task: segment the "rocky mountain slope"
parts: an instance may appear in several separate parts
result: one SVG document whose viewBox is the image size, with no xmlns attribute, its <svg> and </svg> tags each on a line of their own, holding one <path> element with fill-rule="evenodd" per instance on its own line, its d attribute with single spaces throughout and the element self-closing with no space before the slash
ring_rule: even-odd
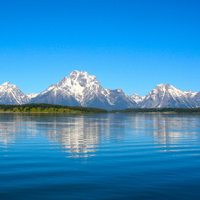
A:
<svg viewBox="0 0 200 200">
<path fill-rule="evenodd" d="M 193 98 L 197 93 L 198 92 L 193 92 L 188 90 L 184 92 L 186 94 L 187 98 Z"/>
<path fill-rule="evenodd" d="M 137 102 L 132 102 L 129 98 L 121 89 L 115 90 L 104 89 L 99 82 L 95 76 L 90 76 L 87 72 L 81 71 L 73 71 L 68 77 L 64 77 L 58 84 L 52 85 L 46 90 L 34 98 L 32 98 L 31 102 L 36 103 L 49 103 L 66 105 L 73 106 L 77 106 L 94 107 L 108 109 L 108 110 L 113 109 L 123 109 L 133 107 L 137 107 Z"/>
<path fill-rule="evenodd" d="M 138 105 L 139 102 L 143 101 L 144 97 L 140 97 L 138 94 L 134 93 L 133 94 L 129 96 L 130 100 L 137 103 Z"/>
<path fill-rule="evenodd" d="M 137 94 L 133 94 L 128 96 L 124 93 L 122 89 L 111 90 L 103 88 L 95 76 L 90 76 L 87 72 L 74 70 L 68 77 L 61 78 L 63 79 L 60 82 L 54 85 L 49 86 L 45 91 L 39 94 L 33 94 L 25 95 L 18 87 L 7 82 L 1 85 L 0 86 L 0 104 L 15 104 L 38 103 L 45 103 L 65 105 L 72 106 L 77 106 L 92 107 L 101 108 L 109 110 L 116 110 L 130 108 L 152 108 L 175 107 L 189 108 L 194 107 L 200 107 L 200 92 L 196 92 L 188 91 L 183 92 L 171 85 L 167 84 L 159 84 L 150 92 L 144 97 L 141 97 Z"/>
<path fill-rule="evenodd" d="M 152 91 L 147 94 L 143 100 L 139 104 L 140 107 L 145 108 L 154 108 L 173 107 L 178 107 L 187 108 L 194 107 L 193 103 L 192 103 L 188 97 L 188 95 L 171 85 L 167 84 L 158 84 Z"/>
<path fill-rule="evenodd" d="M 1 85 L 0 86 L 0 104 L 24 104 L 29 102 L 29 98 L 15 85 L 8 83 L 10 82 L 6 82 Z"/>
<path fill-rule="evenodd" d="M 193 102 L 195 105 L 195 107 L 200 107 L 200 92 L 198 92 L 198 94 L 197 92 L 193 98 L 192 97 Z"/>
</svg>

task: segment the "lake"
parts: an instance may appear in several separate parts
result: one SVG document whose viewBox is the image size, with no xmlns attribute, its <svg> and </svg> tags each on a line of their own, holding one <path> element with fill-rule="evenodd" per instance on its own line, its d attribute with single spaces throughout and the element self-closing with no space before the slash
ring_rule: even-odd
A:
<svg viewBox="0 0 200 200">
<path fill-rule="evenodd" d="M 49 199 L 69 199 L 115 199 L 151 199 L 155 200 L 170 199 L 200 199 L 200 115 L 154 114 L 86 114 L 80 115 L 44 114 L 16 114 L 0 113 L 0 200 Z"/>
</svg>

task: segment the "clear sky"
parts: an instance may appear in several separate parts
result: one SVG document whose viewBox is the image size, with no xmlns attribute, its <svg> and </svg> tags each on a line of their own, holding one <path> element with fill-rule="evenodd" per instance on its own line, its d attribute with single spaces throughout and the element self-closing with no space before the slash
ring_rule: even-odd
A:
<svg viewBox="0 0 200 200">
<path fill-rule="evenodd" d="M 74 70 L 86 71 L 91 75 L 95 75 L 104 88 L 113 89 L 121 88 L 128 95 L 135 93 L 144 96 L 154 88 L 157 84 L 164 83 L 168 83 L 182 90 L 200 91 L 200 0 L 189 0 L 0 0 L 0 83 L 9 82 L 16 85 L 25 93 L 39 93 L 45 90 L 47 87 L 60 81 L 62 77 L 68 76 Z"/>
</svg>

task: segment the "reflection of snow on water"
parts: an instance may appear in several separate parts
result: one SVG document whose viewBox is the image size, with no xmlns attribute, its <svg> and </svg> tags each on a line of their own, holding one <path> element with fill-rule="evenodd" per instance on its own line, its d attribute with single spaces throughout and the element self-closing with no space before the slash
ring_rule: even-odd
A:
<svg viewBox="0 0 200 200">
<path fill-rule="evenodd" d="M 35 115 L 2 114 L 0 124 L 0 145 L 5 147 L 10 144 L 14 144 L 20 140 L 27 139 L 31 141 L 33 139 L 42 137 L 47 139 L 50 145 L 56 145 L 64 152 L 68 153 L 69 156 L 78 157 L 82 157 L 93 156 L 99 149 L 102 143 L 121 142 L 125 140 L 133 139 L 137 142 L 143 134 L 144 137 L 150 137 L 163 148 L 168 148 L 169 152 L 171 147 L 175 147 L 178 140 L 186 138 L 193 139 L 197 139 L 199 135 L 197 131 L 200 121 L 198 116 L 190 115 L 167 115 L 157 114 L 153 115 L 147 114 L 110 114 L 88 115 L 58 115 L 54 116 L 44 115 Z"/>
<path fill-rule="evenodd" d="M 83 154 L 83 155 L 90 152 L 94 152 L 95 150 L 98 146 L 99 141 L 98 130 L 97 121 L 95 125 L 95 123 L 88 123 L 87 119 L 83 117 L 81 118 L 70 119 L 73 121 L 70 123 L 66 123 L 68 124 L 62 123 L 55 123 L 51 125 L 54 127 L 54 130 L 50 129 L 46 132 L 50 141 L 52 142 L 56 141 L 60 143 L 62 147 L 62 149 L 70 150 L 70 151 L 75 157 L 79 156 L 76 154 Z"/>
</svg>

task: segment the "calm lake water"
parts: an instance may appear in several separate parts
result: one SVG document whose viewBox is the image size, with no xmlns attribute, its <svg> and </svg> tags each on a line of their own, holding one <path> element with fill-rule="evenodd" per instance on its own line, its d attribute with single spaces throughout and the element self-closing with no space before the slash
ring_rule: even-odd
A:
<svg viewBox="0 0 200 200">
<path fill-rule="evenodd" d="M 196 199 L 200 200 L 200 115 L 125 114 L 116 114 L 52 115 L 4 114 L 0 114 L 0 200 L 9 199 L 7 200 L 57 199 L 115 199 L 151 199 L 155 200 L 170 199 Z"/>
</svg>

